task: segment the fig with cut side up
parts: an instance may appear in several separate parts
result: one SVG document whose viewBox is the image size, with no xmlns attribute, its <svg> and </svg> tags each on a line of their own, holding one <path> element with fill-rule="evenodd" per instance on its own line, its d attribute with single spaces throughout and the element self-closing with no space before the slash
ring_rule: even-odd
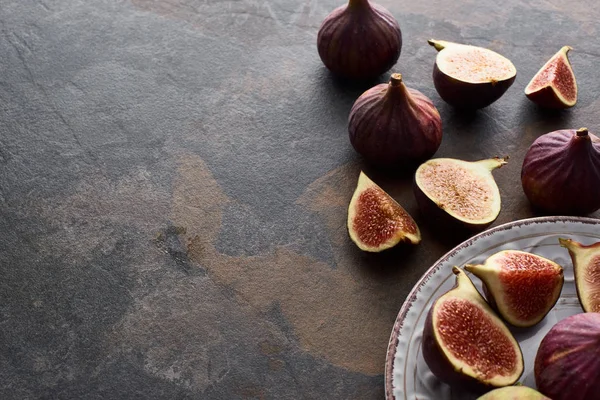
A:
<svg viewBox="0 0 600 400">
<path fill-rule="evenodd" d="M 539 70 L 529 83 L 525 89 L 526 96 L 532 101 L 540 106 L 548 108 L 562 109 L 572 107 L 577 103 L 577 85 L 574 73 L 568 58 L 568 52 L 573 49 L 569 46 L 564 46 Z"/>
<path fill-rule="evenodd" d="M 504 250 L 491 255 L 483 264 L 466 264 L 464 268 L 479 278 L 483 283 L 484 292 L 489 304 L 511 325 L 519 327 L 530 327 L 540 322 L 554 306 L 559 298 L 564 281 L 563 269 L 559 264 L 538 255 L 518 250 Z"/>
<path fill-rule="evenodd" d="M 416 245 L 422 240 L 418 226 L 408 212 L 388 194 L 361 171 L 356 188 L 351 200 L 348 210 L 348 219 L 347 224 L 350 237 L 355 244 L 362 250 L 370 252 L 379 252 L 395 246 L 401 242 L 405 242 Z"/>
<path fill-rule="evenodd" d="M 422 213 L 439 224 L 450 225 L 459 225 L 474 230 L 480 230 L 490 225 L 498 216 L 501 209 L 501 199 L 498 187 L 492 175 L 491 171 L 506 164 L 508 159 L 497 157 L 473 162 L 449 158 L 443 158 L 431 159 L 419 166 L 415 174 L 414 187 L 415 195 Z"/>
<path fill-rule="evenodd" d="M 443 382 L 476 391 L 512 385 L 518 380 L 523 371 L 523 357 L 519 345 L 507 327 L 484 300 L 464 271 L 457 267 L 453 267 L 453 272 L 456 276 L 456 285 L 436 300 L 428 312 L 423 331 L 422 350 L 424 359 L 432 373 Z"/>
<path fill-rule="evenodd" d="M 571 239 L 559 238 L 560 245 L 568 249 L 573 265 L 577 294 L 582 307 L 585 312 L 600 312 L 600 242 L 588 245 L 585 245 Z"/>
<path fill-rule="evenodd" d="M 495 389 L 478 398 L 477 400 L 552 400 L 535 390 L 531 388 L 524 386 L 518 385 L 513 386 L 509 386 L 501 388 Z"/>
<path fill-rule="evenodd" d="M 537 352 L 534 365 L 535 380 L 537 388 L 540 392 L 554 400 L 599 400 L 600 393 L 600 313 L 581 313 L 565 318 L 554 325 L 542 340 Z"/>
<path fill-rule="evenodd" d="M 380 84 L 364 92 L 355 102 L 349 115 L 348 128 L 350 141 L 355 150 L 359 153 L 371 164 L 390 169 L 399 169 L 407 167 L 415 167 L 420 163 L 430 158 L 437 150 L 441 143 L 442 137 L 442 124 L 440 115 L 430 99 L 417 90 L 405 86 L 401 74 L 395 73 L 391 76 L 389 83 Z"/>
<path fill-rule="evenodd" d="M 516 69 L 512 62 L 503 56 L 491 50 L 480 47 L 432 39 L 427 42 L 438 51 L 433 72 L 433 79 L 436 90 L 442 99 L 456 108 L 469 109 L 478 109 L 488 106 L 500 98 L 514 82 L 516 75 Z"/>
<path fill-rule="evenodd" d="M 331 12 L 324 20 L 319 29 L 317 37 L 317 44 L 319 56 L 327 68 L 339 77 L 354 80 L 366 80 L 375 78 L 387 71 L 394 65 L 400 56 L 402 44 L 402 35 L 398 22 L 389 11 L 380 5 L 368 0 L 349 0 L 348 4 L 340 6 Z"/>
</svg>

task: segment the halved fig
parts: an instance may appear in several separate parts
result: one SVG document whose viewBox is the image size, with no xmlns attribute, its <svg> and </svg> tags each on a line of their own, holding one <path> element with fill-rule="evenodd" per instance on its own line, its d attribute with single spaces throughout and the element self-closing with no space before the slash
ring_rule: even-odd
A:
<svg viewBox="0 0 600 400">
<path fill-rule="evenodd" d="M 571 257 L 574 271 L 577 294 L 582 307 L 585 312 L 600 312 L 600 242 L 589 245 L 584 245 L 571 239 L 559 238 L 560 246 L 567 248 Z"/>
<path fill-rule="evenodd" d="M 500 98 L 514 82 L 516 75 L 516 69 L 512 62 L 503 56 L 491 50 L 485 48 L 432 39 L 427 42 L 440 52 L 437 55 L 433 73 L 433 80 L 436 89 L 442 99 L 456 108 L 471 109 L 478 109 L 488 106 Z"/>
<path fill-rule="evenodd" d="M 483 264 L 466 264 L 464 268 L 479 278 L 484 284 L 484 292 L 489 304 L 511 325 L 519 327 L 530 327 L 541 321 L 558 301 L 564 281 L 563 268 L 558 264 L 541 256 L 522 251 L 512 250 L 504 250 L 491 255 Z"/>
<path fill-rule="evenodd" d="M 372 252 L 379 252 L 391 248 L 401 242 L 406 242 L 417 245 L 421 240 L 420 230 L 414 220 L 402 206 L 361 171 L 356 188 L 351 200 L 348 211 L 348 227 L 350 238 L 361 250 Z"/>
<path fill-rule="evenodd" d="M 506 164 L 508 158 L 495 158 L 472 162 L 448 158 L 431 159 L 421 165 L 416 171 L 414 185 L 415 195 L 421 210 L 424 215 L 434 220 L 438 224 L 453 224 L 457 223 L 470 229 L 479 230 L 489 226 L 498 216 L 501 209 L 501 199 L 498 187 L 492 175 L 491 171 Z"/>
<path fill-rule="evenodd" d="M 478 398 L 477 400 L 552 400 L 535 390 L 531 388 L 524 386 L 507 386 L 509 387 L 500 388 L 493 390 Z"/>
<path fill-rule="evenodd" d="M 457 385 L 474 390 L 479 390 L 512 385 L 518 380 L 523 371 L 523 357 L 518 343 L 506 326 L 485 301 L 464 271 L 454 266 L 452 272 L 456 275 L 456 286 L 436 300 L 431 307 L 424 325 L 422 348 L 424 359 L 433 374 L 448 385 Z"/>
<path fill-rule="evenodd" d="M 574 73 L 568 58 L 568 52 L 573 49 L 569 46 L 564 46 L 539 70 L 529 83 L 525 89 L 525 93 L 528 98 L 535 103 L 543 107 L 561 109 L 572 107 L 577 103 L 577 85 Z"/>
</svg>

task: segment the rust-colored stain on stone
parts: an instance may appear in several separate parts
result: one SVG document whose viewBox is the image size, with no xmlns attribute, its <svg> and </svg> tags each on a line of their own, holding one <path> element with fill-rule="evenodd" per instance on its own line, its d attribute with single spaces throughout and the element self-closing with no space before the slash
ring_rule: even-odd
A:
<svg viewBox="0 0 600 400">
<path fill-rule="evenodd" d="M 187 233 L 183 235 L 188 244 L 188 254 L 191 259 L 206 268 L 211 279 L 233 289 L 239 302 L 245 303 L 262 312 L 268 310 L 275 301 L 279 304 L 286 318 L 291 324 L 303 348 L 314 355 L 325 358 L 335 365 L 366 374 L 379 374 L 383 372 L 383 361 L 391 324 L 397 308 L 397 303 L 390 304 L 387 291 L 382 292 L 371 282 L 363 282 L 354 276 L 348 264 L 352 262 L 340 249 L 336 252 L 337 268 L 333 269 L 325 263 L 283 247 L 277 248 L 273 253 L 250 257 L 235 257 L 219 254 L 214 245 L 222 218 L 223 206 L 230 201 L 213 178 L 201 159 L 193 156 L 185 156 L 179 162 L 179 175 L 174 186 L 172 220 L 175 225 L 185 227 Z M 323 206 L 333 232 L 332 242 L 339 245 L 348 240 L 344 229 L 346 204 L 352 191 L 352 185 L 342 184 L 345 192 L 339 193 L 319 189 L 332 186 L 327 183 L 320 182 L 307 190 L 300 203 L 310 202 L 314 207 Z M 275 350 L 263 342 L 260 351 L 268 354 Z M 346 174 L 344 170 L 333 173 L 329 178 L 338 179 Z"/>
</svg>

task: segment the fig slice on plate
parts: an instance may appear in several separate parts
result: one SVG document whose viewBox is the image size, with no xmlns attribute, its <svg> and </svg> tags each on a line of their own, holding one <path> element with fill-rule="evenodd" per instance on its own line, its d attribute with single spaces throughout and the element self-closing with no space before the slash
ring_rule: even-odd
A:
<svg viewBox="0 0 600 400">
<path fill-rule="evenodd" d="M 482 229 L 490 225 L 498 217 L 501 207 L 501 199 L 498 187 L 492 175 L 491 171 L 506 164 L 507 158 L 495 158 L 472 162 L 449 158 L 443 158 L 431 159 L 419 166 L 415 174 L 414 187 L 415 195 L 421 210 L 424 215 L 433 219 L 436 223 L 449 224 L 457 223 L 468 228 L 476 230 Z"/>
<path fill-rule="evenodd" d="M 419 229 L 413 218 L 409 215 L 407 211 L 388 194 L 361 171 L 356 188 L 351 200 L 348 211 L 348 227 L 350 238 L 361 250 L 372 252 L 379 252 L 391 248 L 401 242 L 407 242 L 413 244 L 417 244 L 422 240 Z"/>
<path fill-rule="evenodd" d="M 515 386 L 509 386 L 501 388 L 495 389 L 478 398 L 477 400 L 552 400 L 535 390 L 525 386 L 517 385 Z"/>
<path fill-rule="evenodd" d="M 491 255 L 483 264 L 466 264 L 464 268 L 479 278 L 484 284 L 484 292 L 489 303 L 507 322 L 514 326 L 521 327 L 530 327 L 541 321 L 557 302 L 564 282 L 563 268 L 558 264 L 541 256 L 522 251 L 512 250 L 504 250 Z"/>
<path fill-rule="evenodd" d="M 480 47 L 432 39 L 427 42 L 438 51 L 433 72 L 434 86 L 442 99 L 456 108 L 469 109 L 478 109 L 488 106 L 500 98 L 514 82 L 516 75 L 516 69 L 512 62 L 503 56 L 491 50 Z"/>
<path fill-rule="evenodd" d="M 436 300 L 430 308 L 424 325 L 422 347 L 424 359 L 433 374 L 442 381 L 452 386 L 456 385 L 474 390 L 479 390 L 512 385 L 518 380 L 523 371 L 523 357 L 518 343 L 506 326 L 485 301 L 464 271 L 456 266 L 452 270 L 456 277 L 456 285 Z"/>
<path fill-rule="evenodd" d="M 599 400 L 600 393 L 600 313 L 580 313 L 568 317 L 555 324 L 542 340 L 537 351 L 534 366 L 534 372 L 537 389 L 542 393 L 554 400 Z"/>
<path fill-rule="evenodd" d="M 574 73 L 568 58 L 568 52 L 573 49 L 569 46 L 564 46 L 539 70 L 529 83 L 525 89 L 525 93 L 528 98 L 535 103 L 543 107 L 559 109 L 573 107 L 577 101 L 577 85 Z"/>
<path fill-rule="evenodd" d="M 600 312 L 600 242 L 589 245 L 584 245 L 571 239 L 559 238 L 560 246 L 567 248 L 571 257 L 574 271 L 577 294 L 582 307 L 585 312 Z"/>
</svg>

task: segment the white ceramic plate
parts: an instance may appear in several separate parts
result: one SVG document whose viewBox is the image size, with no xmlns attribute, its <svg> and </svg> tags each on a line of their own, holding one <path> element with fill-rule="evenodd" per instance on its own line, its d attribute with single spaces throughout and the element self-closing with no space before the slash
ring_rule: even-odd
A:
<svg viewBox="0 0 600 400">
<path fill-rule="evenodd" d="M 386 400 L 463 400 L 476 399 L 473 395 L 441 383 L 430 371 L 423 359 L 421 349 L 422 330 L 427 313 L 434 300 L 454 286 L 455 280 L 451 270 L 454 265 L 461 266 L 467 263 L 483 263 L 487 257 L 501 250 L 514 249 L 526 251 L 551 259 L 563 266 L 565 279 L 560 299 L 543 321 L 529 329 L 514 329 L 513 333 L 522 348 L 525 364 L 524 372 L 520 380 L 525 385 L 535 388 L 533 365 L 538 346 L 544 336 L 555 323 L 568 316 L 582 312 L 576 294 L 571 259 L 566 249 L 559 246 L 558 237 L 571 238 L 587 245 L 600 241 L 600 220 L 588 218 L 566 217 L 544 217 L 517 221 L 493 228 L 469 239 L 453 249 L 440 259 L 428 270 L 414 287 L 402 307 L 394 325 L 388 348 L 385 373 L 386 389 Z M 480 290 L 480 281 L 471 275 L 473 281 Z"/>
</svg>

